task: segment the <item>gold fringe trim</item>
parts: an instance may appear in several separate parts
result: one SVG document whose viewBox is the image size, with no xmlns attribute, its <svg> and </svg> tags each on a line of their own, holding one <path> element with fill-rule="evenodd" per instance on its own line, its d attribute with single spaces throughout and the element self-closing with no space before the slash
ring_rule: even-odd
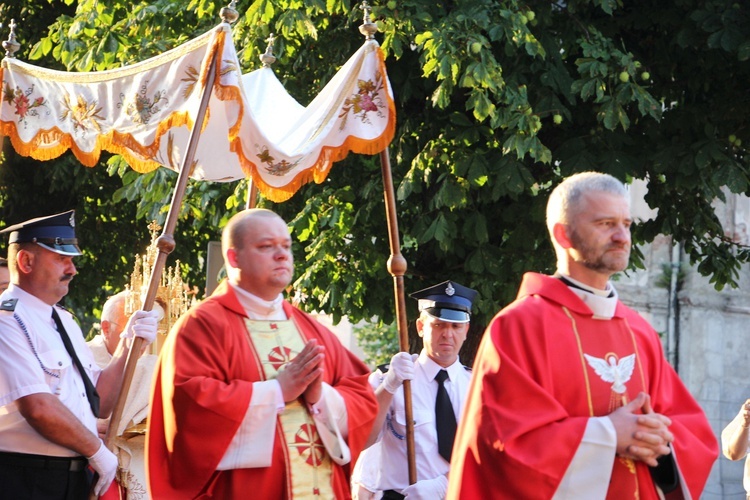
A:
<svg viewBox="0 0 750 500">
<path fill-rule="evenodd" d="M 374 155 L 382 151 L 391 143 L 395 134 L 396 120 L 396 107 L 388 85 L 384 86 L 389 114 L 386 126 L 381 135 L 371 140 L 350 136 L 338 147 L 323 147 L 318 158 L 312 166 L 299 173 L 283 187 L 274 187 L 264 182 L 255 163 L 249 160 L 243 152 L 239 135 L 244 114 L 244 106 L 238 86 L 222 86 L 220 72 L 226 34 L 225 30 L 217 30 L 214 42 L 205 59 L 201 71 L 201 81 L 204 89 L 207 82 L 208 64 L 215 53 L 217 60 L 217 74 L 213 90 L 218 99 L 225 101 L 234 101 L 238 106 L 237 120 L 228 131 L 230 150 L 238 156 L 241 169 L 258 187 L 263 196 L 274 202 L 282 202 L 288 200 L 305 184 L 313 181 L 319 184 L 326 179 L 333 164 L 346 158 L 349 153 Z M 161 138 L 172 128 L 187 126 L 190 130 L 194 125 L 187 112 L 174 112 L 158 124 L 154 141 L 149 145 L 141 145 L 132 135 L 113 131 L 97 136 L 93 151 L 87 152 L 81 150 L 70 135 L 56 127 L 40 131 L 27 143 L 19 137 L 16 122 L 0 121 L 0 134 L 9 137 L 14 148 L 19 154 L 44 161 L 56 158 L 69 149 L 84 166 L 93 167 L 98 163 L 102 150 L 122 155 L 131 167 L 139 173 L 151 172 L 161 165 L 152 159 L 160 149 Z M 388 81 L 382 50 L 378 46 L 377 51 L 379 69 Z M 202 131 L 208 126 L 211 109 L 207 109 Z M 0 82 L 2 78 L 3 68 L 0 68 Z"/>
<path fill-rule="evenodd" d="M 142 145 L 130 134 L 124 134 L 114 130 L 97 136 L 93 150 L 89 152 L 80 149 L 70 134 L 63 132 L 57 127 L 47 130 L 41 130 L 28 142 L 23 141 L 19 136 L 15 122 L 0 121 L 0 133 L 9 137 L 14 148 L 20 155 L 43 161 L 51 160 L 58 157 L 70 149 L 79 161 L 87 167 L 94 167 L 98 162 L 102 151 L 123 155 L 134 170 L 142 173 L 149 172 L 157 168 L 160 164 L 147 158 L 154 157 L 159 150 L 161 138 L 171 129 L 185 125 L 190 129 L 193 125 L 187 112 L 175 112 L 159 123 L 154 141 L 148 146 Z"/>
<path fill-rule="evenodd" d="M 395 104 L 388 84 L 384 87 L 389 112 L 387 125 L 379 137 L 369 140 L 349 136 L 339 147 L 324 147 L 315 163 L 310 167 L 299 173 L 286 185 L 279 187 L 272 186 L 266 183 L 258 172 L 258 166 L 247 158 L 242 150 L 241 142 L 237 134 L 230 135 L 230 150 L 238 156 L 242 170 L 257 186 L 262 195 L 271 201 L 279 203 L 288 200 L 298 191 L 300 187 L 312 181 L 318 184 L 322 183 L 327 177 L 333 164 L 346 158 L 349 153 L 374 155 L 381 152 L 389 145 L 395 136 L 396 120 L 396 111 Z M 378 46 L 377 51 L 379 68 L 387 81 L 387 74 L 382 51 Z"/>
</svg>

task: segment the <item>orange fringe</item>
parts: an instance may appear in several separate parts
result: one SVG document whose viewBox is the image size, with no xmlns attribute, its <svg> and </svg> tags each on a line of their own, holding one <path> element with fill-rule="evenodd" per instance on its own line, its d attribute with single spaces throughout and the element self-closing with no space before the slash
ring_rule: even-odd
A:
<svg viewBox="0 0 750 500">
<path fill-rule="evenodd" d="M 132 134 L 126 134 L 113 130 L 105 134 L 98 135 L 91 153 L 81 150 L 70 135 L 55 127 L 48 130 L 41 130 L 28 142 L 23 141 L 18 133 L 17 124 L 12 121 L 0 121 L 0 134 L 9 137 L 14 148 L 19 154 L 43 161 L 54 159 L 70 149 L 81 164 L 88 167 L 95 167 L 103 151 L 122 155 L 133 169 L 141 173 L 151 172 L 161 165 L 157 162 L 148 158 L 155 156 L 160 148 L 161 139 L 170 129 L 185 125 L 192 130 L 193 124 L 187 112 L 174 112 L 158 124 L 154 141 L 149 145 L 143 145 L 133 138 Z M 209 55 L 218 52 L 219 62 L 223 51 L 223 44 L 226 33 L 220 30 L 212 47 L 209 51 Z M 209 58 L 204 58 L 201 80 L 205 88 Z M 207 126 L 209 113 L 208 109 L 203 127 Z M 4 68 L 0 68 L 0 83 L 2 80 Z M 1 98 L 5 89 L 0 89 Z"/>
<path fill-rule="evenodd" d="M 235 134 L 230 136 L 230 150 L 238 155 L 243 172 L 251 178 L 263 196 L 272 201 L 279 203 L 288 200 L 305 184 L 313 181 L 318 184 L 322 183 L 327 177 L 333 164 L 346 158 L 349 153 L 374 155 L 381 152 L 389 145 L 395 136 L 396 120 L 396 112 L 395 103 L 388 87 L 384 86 L 389 111 L 388 122 L 382 134 L 377 138 L 370 140 L 366 140 L 351 136 L 347 137 L 341 146 L 335 147 L 324 147 L 315 163 L 309 168 L 297 174 L 292 180 L 282 187 L 274 187 L 264 182 L 258 171 L 257 165 L 246 157 L 243 151 L 239 137 Z M 378 62 L 380 70 L 387 80 L 387 74 L 382 51 L 378 46 Z"/>
<path fill-rule="evenodd" d="M 257 165 L 248 159 L 243 152 L 239 135 L 244 114 L 244 104 L 240 98 L 240 92 L 237 87 L 220 85 L 220 70 L 226 33 L 221 30 L 203 63 L 201 81 L 205 89 L 209 59 L 215 52 L 217 59 L 217 75 L 213 90 L 221 101 L 234 101 L 239 107 L 237 120 L 230 128 L 228 135 L 230 151 L 237 154 L 241 168 L 247 177 L 251 177 L 263 196 L 274 202 L 283 202 L 292 197 L 301 186 L 311 181 L 321 184 L 327 177 L 333 163 L 343 160 L 349 153 L 373 155 L 379 153 L 389 145 L 395 135 L 396 115 L 395 103 L 387 85 L 384 86 L 389 113 L 388 122 L 382 134 L 373 140 L 365 140 L 350 136 L 339 147 L 324 147 L 315 163 L 309 168 L 299 173 L 283 187 L 273 187 L 264 182 L 257 169 Z M 0 134 L 8 136 L 14 148 L 19 154 L 41 160 L 50 160 L 58 157 L 69 149 L 84 166 L 93 167 L 98 163 L 102 150 L 121 155 L 136 172 L 147 173 L 159 168 L 160 164 L 150 159 L 159 151 L 162 136 L 174 127 L 186 126 L 191 129 L 194 125 L 187 112 L 175 112 L 159 123 L 154 141 L 149 145 L 145 146 L 136 141 L 132 135 L 113 131 L 98 136 L 93 152 L 85 152 L 79 149 L 72 137 L 56 127 L 49 130 L 41 130 L 28 142 L 24 142 L 19 136 L 15 122 L 0 121 Z M 382 50 L 378 47 L 377 51 L 380 70 L 387 80 L 387 74 Z M 210 109 L 207 109 L 202 131 L 209 124 Z M 3 68 L 0 68 L 0 82 L 2 78 Z M 0 88 L 0 98 L 5 90 Z"/>
</svg>

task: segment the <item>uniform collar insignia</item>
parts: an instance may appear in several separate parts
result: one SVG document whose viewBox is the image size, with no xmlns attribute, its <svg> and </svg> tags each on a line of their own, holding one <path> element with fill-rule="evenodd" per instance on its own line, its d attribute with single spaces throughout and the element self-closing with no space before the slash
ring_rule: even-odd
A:
<svg viewBox="0 0 750 500">
<path fill-rule="evenodd" d="M 13 299 L 9 299 L 3 300 L 0 304 L 0 310 L 7 311 L 14 311 L 16 304 L 18 300 L 17 298 L 11 298 Z"/>
</svg>

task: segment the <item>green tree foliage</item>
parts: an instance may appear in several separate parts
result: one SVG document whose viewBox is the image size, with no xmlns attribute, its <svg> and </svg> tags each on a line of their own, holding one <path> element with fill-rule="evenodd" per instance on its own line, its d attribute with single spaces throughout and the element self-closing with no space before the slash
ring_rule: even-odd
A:
<svg viewBox="0 0 750 500">
<path fill-rule="evenodd" d="M 522 272 L 553 270 L 554 259 L 544 225 L 544 207 L 549 190 L 565 175 L 593 168 L 628 181 L 639 177 L 648 180 L 647 203 L 658 211 L 656 218 L 633 227 L 636 242 L 649 242 L 659 233 L 675 236 L 701 273 L 710 277 L 715 286 L 736 285 L 739 267 L 750 259 L 750 251 L 726 236 L 710 204 L 728 192 L 750 194 L 746 148 L 750 141 L 747 82 L 750 76 L 750 10 L 745 3 L 725 0 L 670 0 L 666 1 L 572 0 L 564 2 L 497 0 L 446 1 L 398 0 L 372 5 L 398 109 L 398 131 L 390 149 L 396 191 L 402 251 L 409 265 L 405 288 L 410 292 L 449 278 L 480 291 L 472 329 L 479 327 L 514 296 Z M 335 166 L 323 185 L 308 185 L 285 204 L 259 203 L 284 215 L 297 234 L 297 288 L 304 293 L 306 307 L 358 319 L 379 316 L 387 324 L 393 321 L 393 285 L 385 266 L 389 254 L 379 158 L 353 155 Z M 76 12 L 62 12 L 31 52 L 33 58 L 75 70 L 105 69 L 139 60 L 175 46 L 216 24 L 222 4 L 207 0 L 176 1 L 72 0 Z M 363 41 L 357 30 L 363 13 L 348 0 L 241 0 L 233 36 L 246 72 L 257 68 L 269 33 L 277 35 L 274 70 L 291 94 L 306 105 Z M 191 183 L 180 223 L 190 250 L 185 271 L 197 276 L 205 240 L 215 238 L 228 216 L 243 204 L 244 184 Z M 168 189 L 152 185 L 169 175 L 137 176 L 113 158 L 108 172 L 123 180 L 115 198 L 134 202 L 138 217 L 162 217 Z M 93 183 L 82 187 L 78 199 L 84 200 Z M 113 250 L 110 240 L 90 243 Z M 409 317 L 415 317 L 415 306 L 409 301 Z"/>
<path fill-rule="evenodd" d="M 352 327 L 353 331 L 358 341 L 358 345 L 362 348 L 365 355 L 363 361 L 373 368 L 383 364 L 389 363 L 394 353 L 398 351 L 399 342 L 397 328 L 395 324 L 385 325 L 381 323 L 366 323 Z"/>
</svg>

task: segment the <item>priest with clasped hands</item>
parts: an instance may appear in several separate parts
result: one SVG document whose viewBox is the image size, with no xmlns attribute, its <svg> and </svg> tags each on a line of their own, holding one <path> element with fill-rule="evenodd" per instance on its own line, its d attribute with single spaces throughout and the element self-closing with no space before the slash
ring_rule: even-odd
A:
<svg viewBox="0 0 750 500">
<path fill-rule="evenodd" d="M 307 314 L 283 299 L 283 293 L 293 279 L 292 239 L 286 222 L 273 211 L 249 208 L 233 216 L 222 231 L 222 248 L 227 276 L 210 297 L 184 314 L 173 328 L 161 350 L 157 364 L 147 434 L 147 472 L 151 497 L 161 499 L 214 498 L 228 499 L 245 498 L 251 492 L 268 499 L 313 498 L 348 499 L 351 464 L 364 446 L 376 413 L 375 397 L 367 382 L 368 368 L 339 342 L 333 333 Z"/>
<path fill-rule="evenodd" d="M 659 336 L 647 321 L 620 301 L 611 277 L 627 268 L 630 254 L 632 221 L 629 192 L 619 180 L 607 174 L 586 171 L 567 178 L 551 192 L 547 206 L 547 226 L 557 258 L 557 274 L 549 276 L 531 272 L 525 274 L 516 300 L 497 314 L 487 328 L 473 365 L 473 378 L 453 452 L 452 470 L 447 499 L 472 498 L 512 499 L 519 498 L 583 499 L 638 498 L 643 500 L 700 498 L 719 448 L 706 415 L 665 358 Z"/>
</svg>

